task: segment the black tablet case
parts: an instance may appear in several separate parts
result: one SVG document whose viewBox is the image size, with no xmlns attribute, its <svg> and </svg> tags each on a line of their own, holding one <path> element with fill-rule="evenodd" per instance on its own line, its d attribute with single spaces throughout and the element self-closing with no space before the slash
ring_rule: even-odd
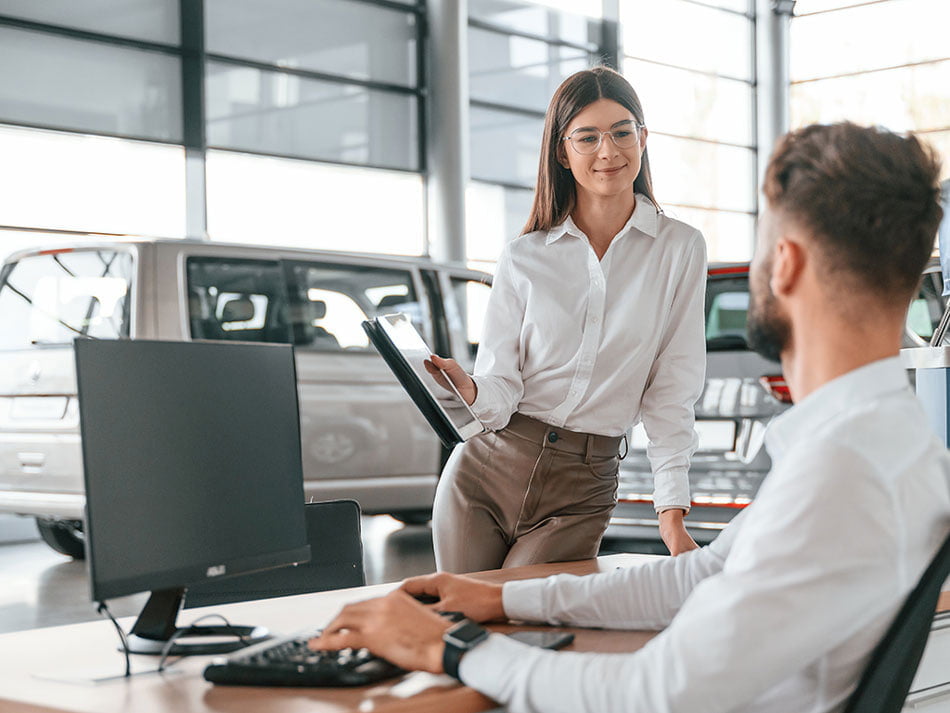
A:
<svg viewBox="0 0 950 713">
<path fill-rule="evenodd" d="M 455 427 L 437 405 L 435 400 L 382 328 L 375 319 L 362 321 L 362 326 L 369 339 L 389 367 L 412 400 L 438 436 L 444 446 L 450 448 L 464 440 Z"/>
</svg>

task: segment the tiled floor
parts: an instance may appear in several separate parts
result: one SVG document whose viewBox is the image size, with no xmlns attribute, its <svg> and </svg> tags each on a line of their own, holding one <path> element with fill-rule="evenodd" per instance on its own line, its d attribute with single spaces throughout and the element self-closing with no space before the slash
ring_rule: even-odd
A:
<svg viewBox="0 0 950 713">
<path fill-rule="evenodd" d="M 89 582 L 85 564 L 56 553 L 38 539 L 30 542 L 0 544 L 0 633 L 86 621 L 99 617 L 89 596 Z M 396 581 L 408 576 L 430 572 L 434 569 L 431 532 L 428 527 L 403 525 L 387 516 L 365 516 L 363 520 L 364 568 L 369 584 Z M 109 608 L 115 616 L 137 615 L 147 598 L 147 593 L 109 600 Z"/>
</svg>

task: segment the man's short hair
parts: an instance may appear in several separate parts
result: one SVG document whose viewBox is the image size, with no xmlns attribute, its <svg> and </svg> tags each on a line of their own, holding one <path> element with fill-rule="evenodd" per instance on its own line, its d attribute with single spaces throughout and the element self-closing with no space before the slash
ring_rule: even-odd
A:
<svg viewBox="0 0 950 713">
<path fill-rule="evenodd" d="M 932 252 L 941 217 L 939 175 L 941 166 L 933 150 L 913 136 L 903 137 L 881 128 L 865 128 L 848 122 L 829 125 L 812 125 L 789 133 L 779 141 L 768 166 L 763 190 L 771 209 L 807 229 L 820 245 L 828 269 L 857 289 L 863 286 L 885 297 L 908 297 L 916 291 L 922 272 Z"/>
</svg>

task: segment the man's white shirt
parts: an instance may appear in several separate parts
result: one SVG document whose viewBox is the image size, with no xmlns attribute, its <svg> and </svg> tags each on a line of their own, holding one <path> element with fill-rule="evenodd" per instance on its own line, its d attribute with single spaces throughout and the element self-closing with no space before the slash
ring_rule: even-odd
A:
<svg viewBox="0 0 950 713">
<path fill-rule="evenodd" d="M 624 713 L 678 711 L 826 712 L 842 708 L 879 640 L 950 529 L 950 456 L 934 434 L 897 357 L 869 364 L 827 383 L 774 421 L 765 440 L 774 465 L 753 503 L 709 546 L 677 557 L 590 577 L 559 576 L 504 584 L 504 610 L 511 619 L 623 629 L 666 629 L 633 655 L 542 651 L 496 635 L 464 656 L 460 670 L 462 681 L 508 706 L 511 711 Z"/>
<path fill-rule="evenodd" d="M 654 503 L 658 510 L 690 507 L 687 470 L 698 440 L 694 430 L 694 405 L 702 392 L 705 376 L 704 302 L 706 277 L 706 255 L 704 238 L 696 229 L 658 213 L 646 196 L 638 195 L 634 212 L 599 261 L 587 237 L 570 219 L 549 231 L 526 234 L 507 244 L 498 261 L 474 370 L 478 393 L 472 409 L 492 429 L 504 428 L 515 411 L 550 424 L 580 432 L 618 437 L 642 420 L 650 440 L 648 452 L 655 480 Z"/>
</svg>

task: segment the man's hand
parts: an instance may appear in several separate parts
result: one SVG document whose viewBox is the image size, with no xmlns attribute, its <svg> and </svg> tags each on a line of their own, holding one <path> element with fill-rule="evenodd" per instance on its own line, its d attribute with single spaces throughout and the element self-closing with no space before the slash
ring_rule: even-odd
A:
<svg viewBox="0 0 950 713">
<path fill-rule="evenodd" d="M 446 375 L 450 379 L 459 393 L 468 405 L 473 405 L 477 395 L 477 388 L 474 381 L 454 359 L 448 359 L 433 355 L 423 363 L 428 373 L 432 375 L 439 384 L 448 391 L 451 387 L 445 381 Z"/>
<path fill-rule="evenodd" d="M 484 582 L 470 577 L 443 573 L 407 578 L 402 585 L 402 589 L 415 596 L 426 595 L 438 597 L 439 601 L 429 606 L 438 611 L 460 611 L 469 619 L 479 622 L 505 618 L 502 599 L 502 584 Z"/>
<path fill-rule="evenodd" d="M 680 509 L 671 509 L 658 514 L 660 534 L 662 539 L 673 556 L 698 548 L 698 546 L 687 531 L 684 522 L 685 512 Z"/>
<path fill-rule="evenodd" d="M 321 636 L 311 639 L 308 645 L 311 650 L 336 650 L 346 648 L 364 648 L 407 670 L 422 670 L 434 673 L 443 673 L 442 658 L 444 647 L 442 635 L 452 625 L 451 621 L 428 609 L 401 590 L 395 590 L 386 596 L 346 605 L 333 621 L 326 626 Z"/>
</svg>

